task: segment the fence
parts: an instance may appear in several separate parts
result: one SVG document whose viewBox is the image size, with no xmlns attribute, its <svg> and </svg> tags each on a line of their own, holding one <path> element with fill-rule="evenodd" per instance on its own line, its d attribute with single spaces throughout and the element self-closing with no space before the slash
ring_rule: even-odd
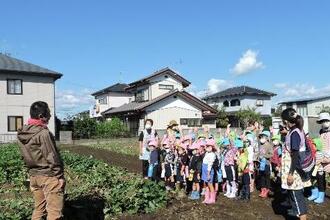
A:
<svg viewBox="0 0 330 220">
<path fill-rule="evenodd" d="M 0 143 L 9 143 L 17 141 L 17 134 L 0 134 Z"/>
</svg>

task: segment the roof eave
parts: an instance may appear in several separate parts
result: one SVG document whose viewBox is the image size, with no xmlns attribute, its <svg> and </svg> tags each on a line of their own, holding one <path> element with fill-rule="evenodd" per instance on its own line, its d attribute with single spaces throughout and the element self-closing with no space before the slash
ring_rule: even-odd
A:
<svg viewBox="0 0 330 220">
<path fill-rule="evenodd" d="M 54 78 L 54 80 L 60 79 L 60 78 L 64 75 L 60 73 L 40 72 L 32 72 L 26 71 L 10 70 L 2 69 L 1 68 L 0 73 L 8 73 L 8 72 L 17 74 L 21 74 L 23 73 L 28 75 L 37 76 L 49 77 Z"/>
</svg>

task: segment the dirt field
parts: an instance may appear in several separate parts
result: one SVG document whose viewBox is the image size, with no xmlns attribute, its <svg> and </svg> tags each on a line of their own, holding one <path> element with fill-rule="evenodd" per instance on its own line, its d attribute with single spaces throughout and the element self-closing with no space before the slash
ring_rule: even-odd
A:
<svg viewBox="0 0 330 220">
<path fill-rule="evenodd" d="M 225 219 L 229 220 L 234 219 L 242 220 L 257 219 L 268 219 L 272 220 L 283 219 L 291 219 L 285 216 L 285 209 L 279 204 L 282 202 L 282 198 L 278 196 L 264 200 L 258 198 L 257 193 L 253 193 L 250 203 L 225 198 L 221 193 L 216 204 L 211 206 L 204 205 L 200 202 L 194 202 L 187 199 L 180 200 L 176 200 L 174 196 L 166 209 L 161 210 L 157 213 L 138 216 L 123 216 L 122 219 L 144 219 L 142 220 L 151 219 Z M 94 149 L 83 146 L 77 146 L 69 147 L 61 147 L 72 152 L 100 159 L 112 165 L 126 168 L 129 172 L 140 173 L 140 162 L 137 157 L 115 153 L 108 150 L 98 149 Z M 315 205 L 309 202 L 309 219 L 330 219 L 330 200 L 328 197 L 324 205 Z"/>
</svg>

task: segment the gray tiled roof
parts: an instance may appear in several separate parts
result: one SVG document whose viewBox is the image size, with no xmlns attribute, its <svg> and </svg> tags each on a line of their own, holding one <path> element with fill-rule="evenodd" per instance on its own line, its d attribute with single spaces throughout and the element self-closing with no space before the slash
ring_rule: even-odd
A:
<svg viewBox="0 0 330 220">
<path fill-rule="evenodd" d="M 246 86 L 238 86 L 240 87 L 235 87 L 227 89 L 211 95 L 204 97 L 203 100 L 206 100 L 214 98 L 223 98 L 232 96 L 245 95 L 250 95 L 269 96 L 276 96 L 276 94 L 262 90 Z"/>
<path fill-rule="evenodd" d="M 309 97 L 298 99 L 286 101 L 284 101 L 277 104 L 288 104 L 295 103 L 306 102 L 317 101 L 326 99 L 330 99 L 330 95 L 326 95 L 328 96 L 311 97 Z"/>
<path fill-rule="evenodd" d="M 204 111 L 210 111 L 210 114 L 215 114 L 217 111 L 207 104 L 201 100 L 184 91 L 174 90 L 157 97 L 157 98 L 144 102 L 133 102 L 126 104 L 123 105 L 117 108 L 113 108 L 105 111 L 101 114 L 106 115 L 126 112 L 137 111 L 142 110 L 149 106 L 158 102 L 172 95 L 177 95 L 182 97 L 186 100 L 195 105 L 200 106 L 198 107 Z"/>
<path fill-rule="evenodd" d="M 181 82 L 185 87 L 190 85 L 192 83 L 186 79 L 179 74 L 175 71 L 168 67 L 166 67 L 164 68 L 159 70 L 150 75 L 139 80 L 133 82 L 128 85 L 131 87 L 133 87 L 141 83 L 143 83 L 154 77 L 159 76 L 161 74 L 165 73 L 172 76 L 174 78 Z"/>
<path fill-rule="evenodd" d="M 110 92 L 121 93 L 129 93 L 125 91 L 127 90 L 124 90 L 129 86 L 126 84 L 118 83 L 113 85 L 112 85 L 108 87 L 93 93 L 92 96 L 96 96 L 102 94 Z"/>
<path fill-rule="evenodd" d="M 0 53 L 0 72 L 19 72 L 20 74 L 24 73 L 29 74 L 33 74 L 49 76 L 56 78 L 56 79 L 61 77 L 63 75 L 59 73 L 39 66 L 8 56 Z"/>
</svg>

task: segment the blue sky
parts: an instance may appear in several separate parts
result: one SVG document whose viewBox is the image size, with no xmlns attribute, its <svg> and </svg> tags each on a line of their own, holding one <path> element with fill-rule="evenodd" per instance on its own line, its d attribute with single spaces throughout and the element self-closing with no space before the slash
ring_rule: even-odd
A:
<svg viewBox="0 0 330 220">
<path fill-rule="evenodd" d="M 57 108 L 61 116 L 86 109 L 90 106 L 92 101 L 87 94 L 117 82 L 128 82 L 138 79 L 159 69 L 168 66 L 181 73 L 192 82 L 191 92 L 198 95 L 210 93 L 236 85 L 248 85 L 274 92 L 279 94 L 273 102 L 305 96 L 316 96 L 330 93 L 330 2 L 325 0 L 306 1 L 298 0 L 259 1 L 255 0 L 199 1 L 173 0 L 107 1 L 59 0 L 55 1 L 35 0 L 24 1 L 8 0 L 1 3 L 0 51 L 12 53 L 12 56 L 64 73 L 64 77 L 57 82 Z"/>
</svg>

